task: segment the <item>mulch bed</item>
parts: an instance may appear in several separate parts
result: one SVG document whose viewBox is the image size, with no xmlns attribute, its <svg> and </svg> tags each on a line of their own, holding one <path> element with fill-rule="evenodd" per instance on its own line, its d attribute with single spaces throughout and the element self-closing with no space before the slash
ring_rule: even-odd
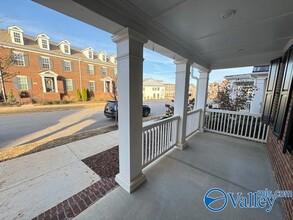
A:
<svg viewBox="0 0 293 220">
<path fill-rule="evenodd" d="M 120 147 L 116 146 L 115 147 L 95 155 L 89 157 L 83 160 L 81 160 L 97 174 L 102 178 L 106 178 L 115 177 L 117 173 L 118 175 L 119 169 L 119 148 Z"/>
<path fill-rule="evenodd" d="M 33 220 L 55 219 L 58 220 L 66 220 L 71 219 L 75 217 L 83 211 L 103 197 L 108 193 L 117 187 L 118 185 L 115 181 L 115 177 L 119 170 L 119 150 L 118 145 L 112 148 L 105 151 L 89 157 L 83 160 L 82 161 L 96 173 L 101 177 L 101 180 L 93 184 L 85 189 L 65 200 L 43 213 L 34 218 Z"/>
</svg>

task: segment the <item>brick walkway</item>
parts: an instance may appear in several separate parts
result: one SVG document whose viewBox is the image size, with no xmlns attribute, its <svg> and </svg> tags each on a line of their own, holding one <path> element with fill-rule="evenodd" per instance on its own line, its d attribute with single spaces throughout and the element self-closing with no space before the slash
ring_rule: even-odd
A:
<svg viewBox="0 0 293 220">
<path fill-rule="evenodd" d="M 116 182 L 115 183 L 114 176 L 110 178 L 104 178 L 88 187 L 80 192 L 65 200 L 43 213 L 32 219 L 34 220 L 57 219 L 55 220 L 71 219 L 79 214 L 108 193 L 118 186 Z"/>
<path fill-rule="evenodd" d="M 68 198 L 41 214 L 34 218 L 39 220 L 52 219 L 60 220 L 67 219 L 72 219 L 104 196 L 111 191 L 118 185 L 114 179 L 116 175 L 119 171 L 119 152 L 118 145 L 114 147 L 109 149 L 88 157 L 81 161 L 85 164 L 93 171 L 101 177 L 101 180 L 96 182 L 85 189 Z"/>
</svg>

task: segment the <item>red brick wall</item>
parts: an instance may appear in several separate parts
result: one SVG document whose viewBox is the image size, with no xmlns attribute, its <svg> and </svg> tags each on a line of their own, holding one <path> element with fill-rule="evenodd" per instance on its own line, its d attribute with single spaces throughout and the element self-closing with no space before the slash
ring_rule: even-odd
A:
<svg viewBox="0 0 293 220">
<path fill-rule="evenodd" d="M 281 86 L 283 73 L 284 69 L 284 64 L 281 64 L 276 87 L 276 92 L 275 92 L 273 105 L 271 117 L 271 123 L 269 127 L 268 139 L 267 144 L 269 154 L 273 168 L 276 180 L 278 183 L 280 190 L 293 190 L 293 157 L 288 153 L 284 154 L 282 153 L 285 135 L 284 134 L 282 139 L 278 139 L 273 133 L 273 121 L 275 120 L 278 104 L 279 94 Z M 282 198 L 282 202 L 286 215 L 287 219 L 293 219 L 293 198 Z M 283 133 L 286 134 L 289 119 L 289 115 L 287 115 L 285 128 Z M 289 108 L 289 112 L 293 106 L 293 98 L 291 94 Z"/>
<path fill-rule="evenodd" d="M 73 59 L 60 57 L 51 55 L 44 55 L 37 52 L 31 52 L 23 51 L 19 49 L 11 49 L 0 47 L 0 51 L 1 57 L 12 52 L 10 51 L 15 51 L 24 52 L 24 56 L 28 56 L 29 64 L 28 66 L 18 66 L 14 65 L 9 68 L 9 72 L 15 75 L 19 75 L 26 76 L 30 77 L 32 81 L 32 89 L 28 91 L 30 93 L 30 97 L 40 101 L 47 100 L 59 100 L 64 97 L 72 99 L 76 98 L 76 89 L 80 88 L 81 83 L 82 87 L 87 89 L 88 85 L 88 81 L 91 80 L 96 82 L 96 91 L 93 92 L 93 98 L 97 100 L 104 100 L 111 99 L 111 93 L 104 93 L 103 88 L 103 83 L 101 80 L 103 77 L 101 72 L 102 64 L 94 64 L 96 72 L 92 75 L 87 73 L 87 64 L 92 62 L 82 61 L 80 62 L 81 68 L 82 83 L 80 81 L 79 61 Z M 49 70 L 59 75 L 58 76 L 58 93 L 43 93 L 42 77 L 38 74 L 47 70 L 39 67 L 39 56 L 45 56 L 50 58 L 53 62 L 53 68 Z M 5 84 L 6 94 L 8 95 L 10 89 L 12 89 L 15 97 L 19 100 L 19 92 L 22 90 L 17 90 L 14 85 L 13 78 L 5 79 Z M 63 80 L 70 79 L 74 80 L 75 87 L 75 91 L 66 91 L 64 87 Z M 73 71 L 71 72 L 62 70 L 62 64 L 63 60 L 70 60 L 73 65 Z M 107 74 L 110 78 L 115 79 L 114 72 L 114 65 L 105 65 L 107 68 Z"/>
</svg>

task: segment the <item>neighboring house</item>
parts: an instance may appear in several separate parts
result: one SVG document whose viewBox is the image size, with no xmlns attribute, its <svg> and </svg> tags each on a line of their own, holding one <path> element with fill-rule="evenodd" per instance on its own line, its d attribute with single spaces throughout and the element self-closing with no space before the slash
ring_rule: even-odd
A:
<svg viewBox="0 0 293 220">
<path fill-rule="evenodd" d="M 165 84 L 165 99 L 169 100 L 173 100 L 175 97 L 175 84 Z M 190 94 L 189 98 L 195 98 L 196 96 L 196 86 L 194 84 L 190 84 L 189 89 L 189 94 Z"/>
<path fill-rule="evenodd" d="M 73 99 L 76 98 L 76 90 L 88 89 L 90 94 L 91 98 L 103 100 L 111 98 L 112 86 L 112 82 L 116 77 L 117 72 L 116 61 L 116 55 L 108 56 L 105 51 L 95 53 L 93 48 L 89 47 L 82 50 L 73 47 L 68 40 L 64 40 L 58 43 L 52 42 L 47 34 L 40 34 L 35 37 L 24 35 L 23 30 L 16 26 L 11 26 L 6 30 L 0 29 L 0 54 L 4 56 L 12 54 L 14 58 L 14 64 L 8 71 L 16 75 L 12 79 L 5 81 L 6 96 L 11 88 L 16 98 L 18 98 L 20 93 L 28 94 L 27 101 L 33 99 L 37 101 L 52 100 L 61 100 L 65 98 Z"/>
<path fill-rule="evenodd" d="M 156 100 L 161 99 L 165 99 L 165 84 L 162 83 L 164 82 L 160 80 L 156 80 L 154 79 L 149 78 L 144 80 L 143 81 L 143 96 L 144 100 L 152 99 Z"/>
<path fill-rule="evenodd" d="M 226 76 L 224 78 L 230 82 L 231 90 L 231 98 L 234 99 L 239 96 L 244 95 L 240 93 L 244 90 L 246 91 L 246 95 L 248 99 L 247 104 L 247 111 L 258 114 L 262 112 L 265 89 L 267 78 L 268 76 L 269 66 L 255 66 L 252 73 L 243 74 Z"/>
</svg>

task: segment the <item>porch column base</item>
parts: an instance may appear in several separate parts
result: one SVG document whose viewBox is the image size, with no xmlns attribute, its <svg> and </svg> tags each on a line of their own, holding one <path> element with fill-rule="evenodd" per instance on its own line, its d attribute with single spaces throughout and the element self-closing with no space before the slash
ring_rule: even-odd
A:
<svg viewBox="0 0 293 220">
<path fill-rule="evenodd" d="M 182 143 L 178 143 L 176 144 L 176 148 L 180 150 L 184 150 L 188 145 L 188 143 L 186 142 Z"/>
<path fill-rule="evenodd" d="M 142 173 L 136 177 L 130 182 L 123 177 L 120 173 L 118 173 L 115 178 L 115 181 L 124 189 L 129 193 L 133 192 L 134 191 L 142 184 L 146 181 L 146 178 L 144 174 Z"/>
</svg>

